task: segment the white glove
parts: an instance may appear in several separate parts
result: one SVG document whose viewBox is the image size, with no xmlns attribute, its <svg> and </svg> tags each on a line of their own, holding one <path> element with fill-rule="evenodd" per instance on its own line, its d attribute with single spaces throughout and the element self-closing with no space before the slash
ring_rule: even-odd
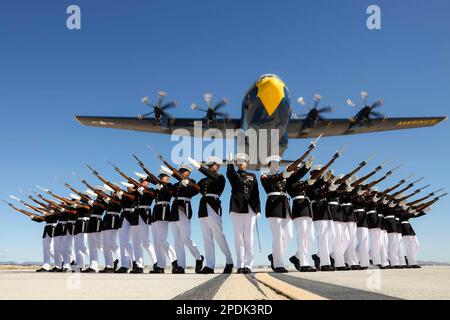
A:
<svg viewBox="0 0 450 320">
<path fill-rule="evenodd" d="M 395 207 L 395 203 L 393 202 L 391 202 L 387 205 L 391 208 Z"/>
<path fill-rule="evenodd" d="M 71 205 L 72 208 L 76 208 L 79 206 L 75 203 Z"/>
<path fill-rule="evenodd" d="M 201 168 L 201 164 L 195 160 L 190 157 L 188 157 L 188 160 L 191 165 L 198 170 L 199 169 Z"/>
<path fill-rule="evenodd" d="M 385 197 L 385 200 L 384 198 L 382 202 L 385 206 L 388 202 L 388 201 Z"/>
<path fill-rule="evenodd" d="M 307 160 L 305 164 L 305 167 L 308 169 L 310 169 L 314 161 L 314 156 L 310 156 Z"/>
<path fill-rule="evenodd" d="M 105 203 L 109 204 L 110 202 L 110 198 L 108 197 L 103 199 Z"/>
<path fill-rule="evenodd" d="M 122 197 L 124 193 L 123 191 L 119 191 L 118 193 L 117 191 L 117 195 L 119 199 L 122 199 Z"/>
<path fill-rule="evenodd" d="M 230 164 L 233 160 L 233 153 L 229 152 L 231 153 L 228 153 L 228 157 L 227 158 L 228 162 L 230 162 Z"/>
<path fill-rule="evenodd" d="M 261 213 L 259 211 L 256 215 L 256 219 L 260 218 L 261 217 Z"/>
<path fill-rule="evenodd" d="M 373 202 L 377 202 L 381 199 L 375 196 L 373 198 Z"/>
<path fill-rule="evenodd" d="M 339 186 L 340 185 L 332 184 L 329 188 L 330 191 L 335 191 Z"/>
<path fill-rule="evenodd" d="M 94 202 L 93 200 L 89 200 L 88 203 L 90 206 L 93 206 Z"/>
<path fill-rule="evenodd" d="M 425 209 L 424 212 L 428 213 L 432 211 L 432 209 L 433 208 L 429 207 Z"/>
<path fill-rule="evenodd" d="M 332 176 L 334 172 L 335 171 L 331 169 L 329 170 L 328 170 L 324 177 L 324 181 L 326 181 L 326 182 L 331 179 Z"/>
<path fill-rule="evenodd" d="M 317 180 L 313 179 L 309 178 L 307 181 L 308 185 L 310 185 L 310 186 L 314 184 L 316 181 Z"/>
<path fill-rule="evenodd" d="M 173 175 L 173 171 L 166 167 L 167 166 L 161 165 L 161 169 L 169 176 L 172 176 Z"/>
<path fill-rule="evenodd" d="M 366 192 L 363 190 L 358 190 L 357 193 L 360 197 L 361 196 Z"/>
<path fill-rule="evenodd" d="M 347 192 L 349 192 L 353 191 L 354 188 L 350 186 L 347 186 L 346 189 Z"/>
<path fill-rule="evenodd" d="M 144 192 L 144 187 L 140 187 L 136 190 L 142 195 L 144 194 L 143 190 Z"/>
<path fill-rule="evenodd" d="M 286 179 L 290 177 L 294 172 L 295 171 L 284 171 L 282 174 L 283 178 Z"/>
<path fill-rule="evenodd" d="M 156 187 L 157 190 L 161 190 L 163 187 L 163 185 L 161 184 L 157 184 Z"/>
<path fill-rule="evenodd" d="M 66 210 L 63 208 L 58 209 L 61 211 L 59 212 L 64 212 Z"/>
<path fill-rule="evenodd" d="M 187 179 L 183 179 L 185 180 L 181 180 L 182 185 L 186 187 L 188 186 L 189 182 L 189 180 Z"/>
</svg>

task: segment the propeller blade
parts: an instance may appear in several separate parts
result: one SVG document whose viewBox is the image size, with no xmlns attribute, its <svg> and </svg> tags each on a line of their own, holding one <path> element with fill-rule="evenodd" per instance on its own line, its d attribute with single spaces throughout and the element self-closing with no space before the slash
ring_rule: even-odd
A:
<svg viewBox="0 0 450 320">
<path fill-rule="evenodd" d="M 169 102 L 165 104 L 165 105 L 160 108 L 162 110 L 164 110 L 176 107 L 177 106 L 177 102 L 175 100 L 170 102 Z"/>
<path fill-rule="evenodd" d="M 211 103 L 213 95 L 210 93 L 205 93 L 204 95 L 204 99 L 207 104 L 208 108 L 211 108 Z"/>
<path fill-rule="evenodd" d="M 161 106 L 161 104 L 164 98 L 165 97 L 167 96 L 167 92 L 163 91 L 159 91 L 158 93 L 157 102 L 156 106 Z"/>
<path fill-rule="evenodd" d="M 371 112 L 370 112 L 369 116 L 374 116 L 376 118 L 385 118 L 385 115 L 382 113 L 373 111 Z"/>
<path fill-rule="evenodd" d="M 365 91 L 361 91 L 361 98 L 363 99 L 365 107 L 367 105 L 368 93 Z"/>
<path fill-rule="evenodd" d="M 148 96 L 145 96 L 141 98 L 141 103 L 148 105 L 151 105 L 150 100 Z"/>
<path fill-rule="evenodd" d="M 224 98 L 222 98 L 215 106 L 213 109 L 216 111 L 217 111 L 229 103 L 228 99 Z"/>
<path fill-rule="evenodd" d="M 324 107 L 317 110 L 319 114 L 322 113 L 328 113 L 333 111 L 333 108 L 330 106 L 326 106 L 328 107 Z"/>
<path fill-rule="evenodd" d="M 306 106 L 306 103 L 303 97 L 299 97 L 297 100 L 297 102 L 301 105 Z"/>
<path fill-rule="evenodd" d="M 381 99 L 379 99 L 373 103 L 370 107 L 372 109 L 383 105 L 383 100 Z"/>
<path fill-rule="evenodd" d="M 351 99 L 347 99 L 347 102 L 346 100 L 347 105 L 351 106 L 352 107 L 356 107 L 356 106 L 352 100 Z"/>
</svg>

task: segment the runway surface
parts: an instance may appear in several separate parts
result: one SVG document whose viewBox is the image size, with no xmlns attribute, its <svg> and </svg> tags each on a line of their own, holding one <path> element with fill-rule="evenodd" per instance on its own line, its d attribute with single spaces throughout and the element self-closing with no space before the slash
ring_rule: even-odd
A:
<svg viewBox="0 0 450 320">
<path fill-rule="evenodd" d="M 275 274 L 266 269 L 260 269 L 249 275 L 236 274 L 224 275 L 218 273 L 210 275 L 201 275 L 190 272 L 184 275 L 160 274 L 100 274 L 36 273 L 32 271 L 14 270 L 0 270 L 0 299 L 145 299 L 167 300 L 171 299 L 186 300 L 318 300 L 386 300 L 409 299 L 450 299 L 450 267 L 424 267 L 419 269 L 380 270 L 374 269 L 363 271 L 302 273 L 293 271 L 287 274 Z"/>
</svg>

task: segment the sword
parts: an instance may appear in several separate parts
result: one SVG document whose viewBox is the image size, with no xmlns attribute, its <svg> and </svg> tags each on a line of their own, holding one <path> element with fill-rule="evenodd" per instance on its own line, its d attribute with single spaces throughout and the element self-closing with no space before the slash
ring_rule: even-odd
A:
<svg viewBox="0 0 450 320">
<path fill-rule="evenodd" d="M 259 249 L 260 253 L 262 253 L 261 244 L 260 236 L 259 231 L 258 224 L 257 220 L 258 220 L 256 216 L 255 221 L 255 223 L 257 234 Z"/>
</svg>

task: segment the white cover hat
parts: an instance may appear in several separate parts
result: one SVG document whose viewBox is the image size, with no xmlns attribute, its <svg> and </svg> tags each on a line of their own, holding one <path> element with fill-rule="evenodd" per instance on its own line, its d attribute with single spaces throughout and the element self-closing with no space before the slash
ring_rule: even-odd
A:
<svg viewBox="0 0 450 320">
<path fill-rule="evenodd" d="M 210 165 L 217 164 L 221 165 L 223 162 L 221 158 L 214 156 L 210 156 L 207 158 L 207 162 L 206 162 L 208 166 Z"/>
<path fill-rule="evenodd" d="M 193 167 L 187 164 L 184 164 L 184 163 L 180 165 L 178 169 L 179 170 L 186 170 L 190 172 L 194 171 L 193 170 Z"/>
<path fill-rule="evenodd" d="M 274 161 L 275 162 L 281 162 L 281 157 L 278 155 L 272 155 L 268 157 L 264 160 L 265 165 L 266 164 L 270 164 L 269 163 Z"/>
<path fill-rule="evenodd" d="M 249 159 L 248 155 L 244 153 L 237 153 L 236 156 L 236 160 L 239 161 L 248 161 Z"/>
</svg>

